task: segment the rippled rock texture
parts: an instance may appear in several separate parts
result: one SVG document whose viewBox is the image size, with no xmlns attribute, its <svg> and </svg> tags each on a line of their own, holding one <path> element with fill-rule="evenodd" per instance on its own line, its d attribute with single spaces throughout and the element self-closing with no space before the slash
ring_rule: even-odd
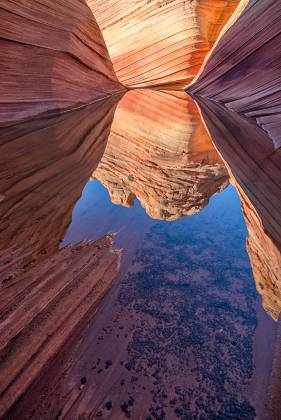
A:
<svg viewBox="0 0 281 420">
<path fill-rule="evenodd" d="M 280 188 L 281 182 L 281 149 L 276 150 L 268 135 L 260 128 L 244 117 L 210 101 L 200 98 L 198 102 L 201 108 L 205 122 L 216 146 L 228 168 L 232 179 L 240 195 L 243 210 L 249 234 L 247 242 L 247 248 L 252 266 L 257 288 L 262 297 L 265 310 L 277 321 L 281 310 L 281 216 L 280 212 L 281 192 Z"/>
<path fill-rule="evenodd" d="M 44 0 L 44 2 L 37 0 L 2 0 L 0 10 L 0 60 L 1 66 L 0 89 L 1 93 L 0 104 L 0 126 L 10 125 L 20 120 L 27 119 L 39 114 L 52 113 L 79 106 L 112 94 L 123 89 L 117 81 L 112 65 L 99 28 L 90 9 L 84 0 L 74 0 L 70 2 L 65 0 Z"/>
<path fill-rule="evenodd" d="M 117 76 L 120 82 L 129 87 L 161 87 L 177 89 L 181 89 L 191 82 L 198 71 L 206 55 L 216 40 L 221 30 L 237 7 L 239 0 L 146 0 L 131 1 L 121 0 L 87 0 L 101 29 Z"/>
<path fill-rule="evenodd" d="M 271 0 L 263 1 L 249 0 L 241 3 L 245 8 L 239 17 L 234 17 L 229 28 L 220 38 L 195 83 L 189 90 L 193 95 L 206 97 L 223 105 L 232 111 L 237 112 L 255 123 L 265 131 L 273 142 L 276 149 L 281 146 L 281 96 L 280 83 L 281 55 L 280 51 L 281 33 L 280 19 L 281 15 L 281 1 Z"/>
<path fill-rule="evenodd" d="M 223 189 L 228 183 L 227 171 L 216 151 L 201 121 L 197 108 L 192 99 L 179 92 L 160 92 L 145 90 L 128 92 L 118 105 L 105 153 L 93 177 L 99 179 L 108 190 L 113 203 L 131 207 L 137 197 L 149 216 L 156 219 L 174 220 L 182 216 L 195 214 L 208 204 L 210 196 Z"/>
</svg>

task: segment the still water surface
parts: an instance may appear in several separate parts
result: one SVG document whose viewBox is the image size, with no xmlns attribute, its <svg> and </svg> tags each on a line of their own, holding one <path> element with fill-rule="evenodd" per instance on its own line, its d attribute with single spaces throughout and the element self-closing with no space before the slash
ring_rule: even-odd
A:
<svg viewBox="0 0 281 420">
<path fill-rule="evenodd" d="M 262 410 L 265 403 L 264 389 L 268 384 L 273 351 L 274 323 L 263 311 L 258 297 L 246 248 L 247 231 L 236 191 L 232 185 L 212 197 L 208 205 L 200 213 L 173 221 L 151 220 L 137 199 L 132 209 L 113 204 L 107 191 L 98 180 L 88 182 L 74 210 L 72 223 L 67 232 L 63 245 L 84 239 L 96 239 L 109 232 L 116 233 L 115 246 L 123 249 L 123 264 L 117 283 L 105 300 L 80 351 L 86 354 L 75 374 L 80 375 L 89 369 L 89 359 L 93 370 L 93 385 L 96 389 L 95 408 L 99 414 L 107 415 L 107 410 L 102 409 L 107 400 L 112 402 L 114 413 L 134 418 L 222 418 L 255 419 L 255 411 Z M 267 344 L 261 339 L 266 330 Z"/>
</svg>

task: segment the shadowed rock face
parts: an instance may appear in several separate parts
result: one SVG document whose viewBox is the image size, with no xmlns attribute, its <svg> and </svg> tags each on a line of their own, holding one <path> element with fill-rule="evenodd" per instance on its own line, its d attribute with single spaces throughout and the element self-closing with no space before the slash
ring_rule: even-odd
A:
<svg viewBox="0 0 281 420">
<path fill-rule="evenodd" d="M 191 81 L 197 73 L 205 57 L 217 38 L 220 31 L 234 11 L 240 0 L 154 0 L 150 1 L 144 0 L 133 1 L 117 0 L 87 0 L 101 29 L 117 76 L 120 82 L 129 87 L 143 87 L 160 86 L 174 89 L 178 88 L 182 89 Z"/>
<path fill-rule="evenodd" d="M 0 11 L 0 56 L 1 68 L 0 89 L 1 93 L 0 104 L 0 126 L 10 125 L 18 121 L 27 119 L 39 114 L 58 112 L 100 99 L 123 89 L 117 81 L 102 35 L 90 9 L 85 0 L 74 0 L 70 2 L 65 0 L 46 0 L 42 2 L 38 0 L 2 0 Z"/>
<path fill-rule="evenodd" d="M 209 198 L 228 184 L 228 177 L 226 169 L 214 148 L 210 139 L 201 121 L 197 108 L 192 99 L 187 97 L 184 93 L 174 92 L 159 92 L 142 90 L 128 92 L 118 105 L 105 153 L 93 177 L 99 179 L 108 190 L 112 200 L 116 204 L 121 204 L 129 207 L 133 205 L 136 196 L 149 216 L 156 219 L 174 220 L 182 216 L 196 213 L 208 204 Z"/>
<path fill-rule="evenodd" d="M 241 3 L 246 7 L 240 17 L 233 19 L 231 26 L 220 38 L 195 83 L 189 90 L 193 95 L 206 97 L 222 104 L 229 109 L 243 115 L 262 128 L 272 140 L 276 149 L 281 146 L 281 101 L 280 78 L 281 56 L 280 48 L 281 36 L 280 20 L 281 16 L 281 2 L 274 0 L 262 1 L 248 0 Z"/>
<path fill-rule="evenodd" d="M 257 288 L 263 299 L 264 308 L 274 319 L 278 319 L 281 309 L 281 216 L 280 212 L 281 192 L 281 149 L 275 150 L 275 145 L 262 129 L 255 125 L 250 121 L 210 101 L 200 98 L 198 102 L 209 131 L 216 146 L 227 166 L 231 175 L 232 180 L 240 195 L 242 207 L 249 233 L 247 247 L 252 266 Z"/>
</svg>

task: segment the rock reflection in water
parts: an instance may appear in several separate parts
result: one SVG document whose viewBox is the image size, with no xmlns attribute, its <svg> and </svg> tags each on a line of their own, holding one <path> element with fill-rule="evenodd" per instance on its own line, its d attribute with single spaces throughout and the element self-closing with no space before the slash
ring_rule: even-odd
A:
<svg viewBox="0 0 281 420">
<path fill-rule="evenodd" d="M 195 214 L 208 204 L 209 198 L 215 193 L 224 189 L 228 184 L 228 176 L 227 171 L 215 149 L 203 125 L 197 108 L 192 99 L 182 92 L 159 92 L 144 90 L 128 92 L 118 105 L 105 153 L 93 177 L 99 179 L 108 190 L 114 204 L 121 204 L 129 207 L 133 205 L 136 196 L 149 216 L 155 219 L 174 220 L 185 215 Z"/>
<path fill-rule="evenodd" d="M 89 235 L 94 234 L 94 222 L 101 235 L 100 227 L 107 217 L 106 227 L 118 231 L 116 240 L 123 246 L 126 265 L 118 282 L 107 297 L 78 352 L 78 361 L 65 384 L 68 392 L 73 392 L 68 383 L 77 383 L 78 379 L 87 372 L 88 387 L 95 392 L 91 395 L 84 393 L 72 408 L 75 416 L 101 416 L 105 418 L 197 418 L 201 417 L 222 419 L 228 417 L 251 419 L 264 414 L 273 355 L 275 325 L 268 315 L 262 312 L 252 275 L 251 267 L 245 247 L 247 233 L 235 188 L 230 187 L 211 199 L 209 205 L 193 216 L 183 217 L 185 207 L 192 208 L 193 195 L 183 194 L 180 201 L 177 195 L 180 187 L 197 181 L 208 198 L 219 189 L 212 186 L 214 171 L 202 179 L 200 175 L 208 163 L 217 164 L 226 180 L 226 172 L 199 119 L 197 110 L 192 114 L 192 100 L 187 100 L 185 108 L 183 96 L 170 93 L 129 92 L 119 105 L 105 154 L 94 176 L 102 181 L 110 193 L 111 201 L 96 181 L 92 181 L 85 190 L 67 236 L 67 242 L 75 237 L 84 220 L 90 225 Z M 150 208 L 158 207 L 156 219 L 149 222 L 141 215 L 138 200 L 133 208 L 117 207 L 116 203 L 131 205 L 132 194 L 138 198 L 147 213 L 152 214 L 148 203 L 153 202 Z M 178 219 L 172 223 L 166 223 L 160 203 L 166 193 L 170 198 L 168 219 Z M 143 228 L 143 234 L 132 252 L 131 242 L 126 240 Z M 118 219 L 127 217 L 134 221 L 116 230 Z M 172 115 L 174 107 L 166 108 L 162 105 L 173 101 L 183 110 Z M 95 205 L 95 194 L 99 194 L 99 214 L 93 210 L 95 216 L 91 219 L 92 209 Z M 197 171 L 190 179 L 188 165 L 194 165 Z M 130 98 L 143 97 L 142 102 L 130 102 Z M 180 118 L 175 115 L 185 115 L 186 120 Z"/>
<path fill-rule="evenodd" d="M 96 242 L 85 241 L 59 249 L 59 244 L 71 220 L 72 209 L 79 198 L 87 180 L 97 165 L 104 151 L 117 100 L 113 98 L 103 103 L 96 104 L 78 111 L 52 118 L 25 123 L 1 130 L 0 151 L 0 195 L 0 277 L 1 283 L 0 316 L 1 320 L 0 331 L 0 418 L 27 418 L 28 414 L 15 414 L 18 402 L 28 400 L 33 393 L 42 411 L 42 417 L 37 416 L 31 403 L 32 418 L 55 418 L 57 413 L 49 409 L 49 398 L 56 408 L 57 399 L 63 404 L 67 396 L 59 394 L 62 373 L 70 361 L 70 357 L 89 320 L 93 317 L 102 298 L 111 286 L 119 266 L 119 253 L 111 251 L 112 239 L 108 236 Z M 43 401 L 44 393 L 33 391 L 50 384 L 53 380 L 55 393 Z"/>
<path fill-rule="evenodd" d="M 249 235 L 247 242 L 247 248 L 252 266 L 257 288 L 262 297 L 265 310 L 277 321 L 281 310 L 281 215 L 280 211 L 281 193 L 281 149 L 276 148 L 274 142 L 263 130 L 246 119 L 222 107 L 201 98 L 199 102 L 207 126 L 217 148 L 229 169 L 232 181 L 238 190 Z"/>
</svg>

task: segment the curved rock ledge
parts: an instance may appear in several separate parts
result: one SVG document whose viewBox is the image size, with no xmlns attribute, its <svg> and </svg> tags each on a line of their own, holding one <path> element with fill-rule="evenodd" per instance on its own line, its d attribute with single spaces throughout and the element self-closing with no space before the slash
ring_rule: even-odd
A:
<svg viewBox="0 0 281 420">
<path fill-rule="evenodd" d="M 119 267 L 120 254 L 111 250 L 111 237 L 106 237 L 94 243 L 84 242 L 74 245 L 69 245 L 41 263 L 16 278 L 4 281 L 1 288 L 0 311 L 0 353 L 1 357 L 0 366 L 0 418 L 27 418 L 24 411 L 17 412 L 16 402 L 22 397 L 28 398 L 30 386 L 38 380 L 42 387 L 41 374 L 47 369 L 51 376 L 53 358 L 61 358 L 60 366 L 56 373 L 62 376 L 67 367 L 66 358 L 69 352 L 67 342 L 71 339 L 73 347 L 78 344 L 82 333 L 94 315 L 103 297 L 111 286 Z M 68 402 L 68 395 L 60 395 L 58 390 L 57 398 L 60 404 L 57 413 L 50 413 L 43 393 L 38 394 L 36 411 L 33 418 L 56 418 L 62 406 Z M 7 257 L 17 258 L 20 251 L 14 252 L 10 250 L 9 255 L 0 255 L 0 270 L 5 268 Z M 36 386 L 32 393 L 36 393 Z"/>
<path fill-rule="evenodd" d="M 62 0 L 47 0 L 43 2 L 36 0 L 2 0 L 0 8 L 0 58 L 1 68 L 0 89 L 1 93 L 0 104 L 0 127 L 11 125 L 19 121 L 34 117 L 35 115 L 47 113 L 56 113 L 91 102 L 110 95 L 124 89 L 117 81 L 102 35 L 90 9 L 85 1 L 75 0 L 70 1 Z"/>
</svg>

